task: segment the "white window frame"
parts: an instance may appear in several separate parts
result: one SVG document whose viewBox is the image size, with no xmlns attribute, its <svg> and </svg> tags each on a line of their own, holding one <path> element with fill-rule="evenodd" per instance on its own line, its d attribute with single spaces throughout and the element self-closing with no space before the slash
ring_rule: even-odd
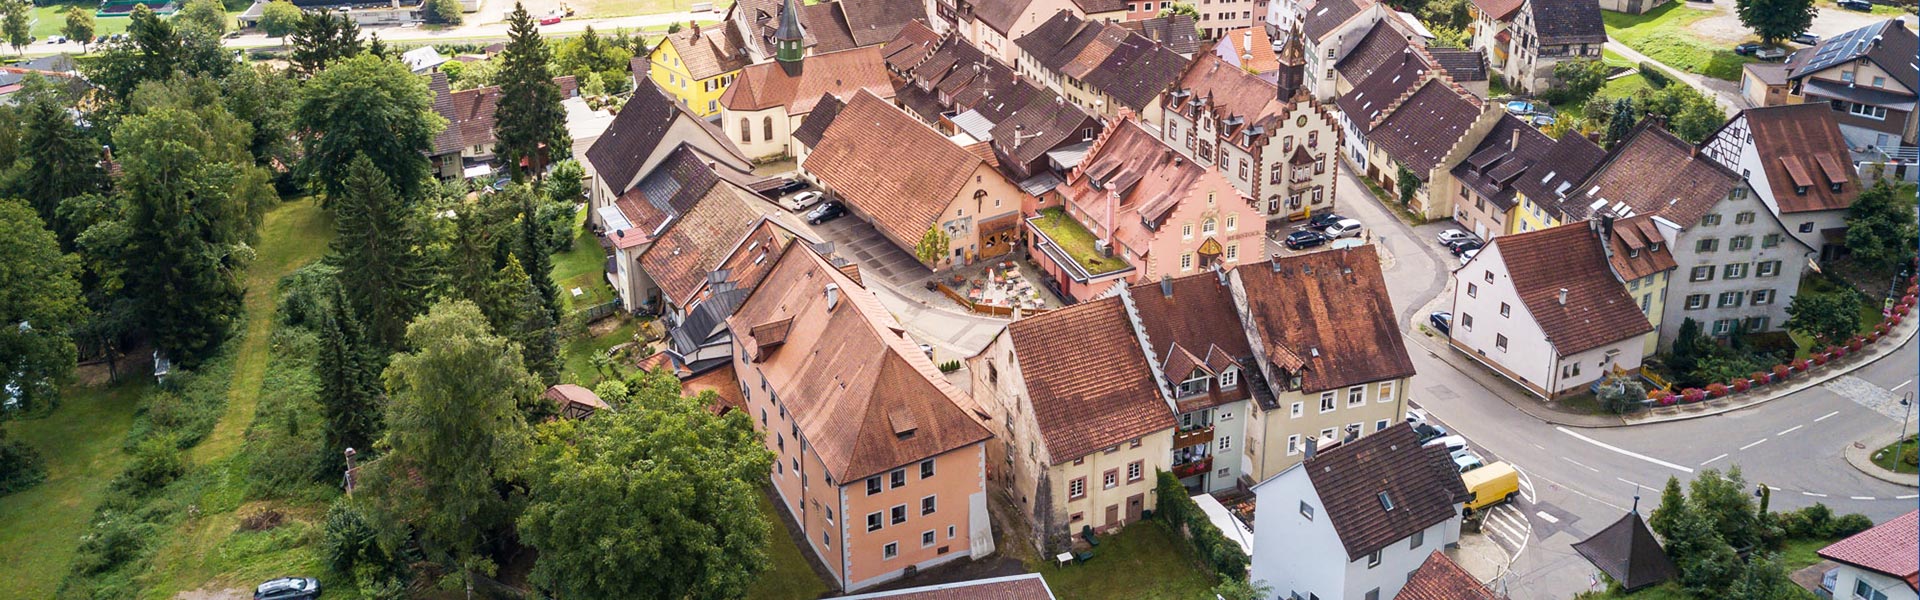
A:
<svg viewBox="0 0 1920 600">
<path fill-rule="evenodd" d="M 1324 414 L 1332 412 L 1338 407 L 1333 390 L 1321 392 L 1320 401 L 1320 414 Z"/>
<path fill-rule="evenodd" d="M 1395 382 L 1391 381 L 1382 381 L 1377 384 L 1377 401 L 1383 403 L 1395 401 Z"/>
</svg>

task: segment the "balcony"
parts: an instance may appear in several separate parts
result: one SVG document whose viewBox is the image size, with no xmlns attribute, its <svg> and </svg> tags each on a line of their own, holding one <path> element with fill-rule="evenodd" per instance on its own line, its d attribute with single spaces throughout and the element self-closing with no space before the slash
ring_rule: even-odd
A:
<svg viewBox="0 0 1920 600">
<path fill-rule="evenodd" d="M 1172 447 L 1176 449 L 1208 444 L 1214 439 L 1214 427 L 1208 426 L 1196 427 L 1176 432 Z"/>
<path fill-rule="evenodd" d="M 1200 475 L 1209 472 L 1213 463 L 1213 456 L 1205 456 L 1188 462 L 1173 465 L 1172 472 L 1179 478 L 1186 478 Z"/>
</svg>

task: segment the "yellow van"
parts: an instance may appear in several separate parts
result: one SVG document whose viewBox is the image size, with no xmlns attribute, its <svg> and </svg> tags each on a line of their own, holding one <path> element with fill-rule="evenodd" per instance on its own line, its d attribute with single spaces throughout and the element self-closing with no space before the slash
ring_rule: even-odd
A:
<svg viewBox="0 0 1920 600">
<path fill-rule="evenodd" d="M 1476 511 L 1497 504 L 1510 501 L 1518 496 L 1519 484 L 1518 472 L 1509 464 L 1504 462 L 1495 462 L 1469 471 L 1461 475 L 1466 488 L 1473 496 L 1464 505 L 1469 512 Z"/>
</svg>

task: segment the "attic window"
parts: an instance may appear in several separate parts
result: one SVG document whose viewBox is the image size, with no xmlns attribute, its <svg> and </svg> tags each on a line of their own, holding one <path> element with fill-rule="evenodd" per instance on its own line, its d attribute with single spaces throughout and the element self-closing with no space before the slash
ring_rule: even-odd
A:
<svg viewBox="0 0 1920 600">
<path fill-rule="evenodd" d="M 1394 505 L 1388 493 L 1386 492 L 1379 492 L 1377 497 L 1383 509 L 1384 510 L 1389 511 L 1393 510 Z"/>
<path fill-rule="evenodd" d="M 917 423 L 912 413 L 906 407 L 899 407 L 891 411 L 888 416 L 888 421 L 897 439 L 912 439 L 917 429 Z"/>
</svg>

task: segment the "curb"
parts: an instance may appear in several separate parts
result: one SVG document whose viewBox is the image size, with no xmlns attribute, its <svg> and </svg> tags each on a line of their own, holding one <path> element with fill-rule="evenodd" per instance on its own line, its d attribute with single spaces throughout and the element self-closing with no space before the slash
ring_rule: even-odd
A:
<svg viewBox="0 0 1920 600">
<path fill-rule="evenodd" d="M 1844 449 L 1845 461 L 1855 469 L 1864 474 L 1879 480 L 1910 488 L 1920 488 L 1920 476 L 1894 473 L 1872 463 L 1870 453 L 1891 444 L 1899 437 L 1898 433 L 1889 432 L 1883 434 L 1871 436 L 1849 443 Z"/>
</svg>

